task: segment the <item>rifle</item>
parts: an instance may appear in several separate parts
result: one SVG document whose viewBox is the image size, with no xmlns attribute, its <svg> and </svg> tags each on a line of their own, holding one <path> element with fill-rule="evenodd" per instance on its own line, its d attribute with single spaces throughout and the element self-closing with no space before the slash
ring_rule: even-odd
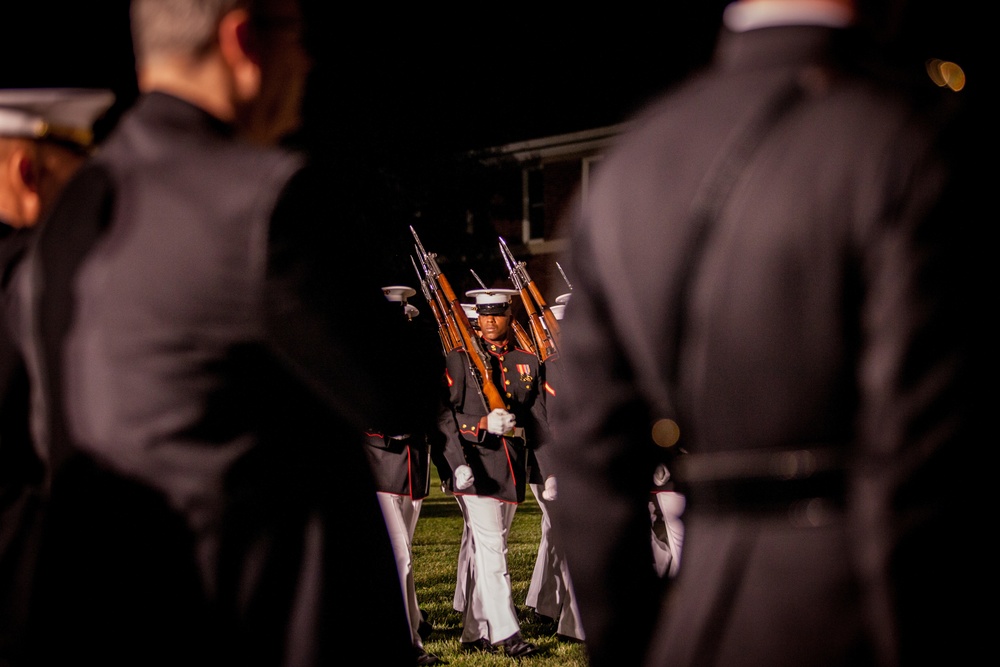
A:
<svg viewBox="0 0 1000 667">
<path fill-rule="evenodd" d="M 528 316 L 532 334 L 535 341 L 534 350 L 539 360 L 543 362 L 557 354 L 559 331 L 558 321 L 545 302 L 526 270 L 524 262 L 517 262 L 507 245 L 501 236 L 500 241 L 501 252 L 515 287 L 520 293 Z"/>
<path fill-rule="evenodd" d="M 422 276 L 414 258 L 411 254 L 411 261 L 418 277 L 423 295 L 431 309 L 437 323 L 443 350 L 445 354 L 459 346 L 457 335 L 451 328 L 438 302 L 438 300 L 432 292 L 432 287 L 426 276 Z"/>
<path fill-rule="evenodd" d="M 426 252 L 417 234 L 411 224 L 410 229 L 415 239 L 417 252 L 428 278 L 428 282 L 434 282 L 447 307 L 447 320 L 460 335 L 471 373 L 478 387 L 488 412 L 498 408 L 506 410 L 506 404 L 498 389 L 492 380 L 492 368 L 487 354 L 478 343 L 479 339 L 449 282 L 443 274 L 436 262 L 436 254 Z"/>
<path fill-rule="evenodd" d="M 520 347 L 529 352 L 536 355 L 535 346 L 532 339 L 520 323 L 512 315 L 511 320 L 511 328 Z M 469 269 L 473 276 L 483 289 L 489 289 L 485 283 L 481 279 L 474 270 Z"/>
<path fill-rule="evenodd" d="M 465 345 L 461 332 L 461 325 L 454 313 L 448 300 L 439 287 L 436 280 L 432 274 L 432 270 L 429 263 L 433 263 L 434 267 L 437 267 L 435 259 L 436 255 L 431 256 L 423 250 L 422 245 L 414 245 L 420 261 L 429 290 L 432 294 L 438 309 L 442 315 L 449 338 L 449 344 L 450 350 L 461 348 Z"/>
<path fill-rule="evenodd" d="M 413 255 L 410 255 L 410 261 L 413 265 L 413 270 L 417 272 L 417 278 L 420 282 L 420 289 L 427 301 L 427 305 L 431 307 L 431 312 L 434 313 L 434 319 L 438 324 L 438 335 L 441 339 L 441 347 L 446 355 L 459 346 L 455 335 L 441 311 L 441 307 L 434 296 L 431 292 L 431 288 L 426 277 L 419 274 L 421 270 L 417 268 L 417 260 L 413 259 Z"/>
</svg>

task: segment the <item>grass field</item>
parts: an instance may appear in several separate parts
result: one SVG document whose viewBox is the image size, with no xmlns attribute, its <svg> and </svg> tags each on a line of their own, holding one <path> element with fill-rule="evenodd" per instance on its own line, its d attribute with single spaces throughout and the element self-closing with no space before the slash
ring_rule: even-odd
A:
<svg viewBox="0 0 1000 667">
<path fill-rule="evenodd" d="M 456 577 L 457 558 L 462 529 L 462 517 L 457 503 L 453 497 L 442 493 L 436 472 L 432 472 L 431 493 L 424 501 L 414 537 L 414 566 L 418 600 L 434 629 L 425 645 L 426 650 L 435 654 L 453 666 L 487 667 L 514 664 L 514 660 L 505 656 L 462 652 L 461 645 L 462 617 L 452 606 Z M 540 647 L 540 653 L 516 661 L 522 664 L 543 667 L 551 666 L 586 667 L 588 663 L 583 645 L 563 642 L 553 636 L 551 628 L 535 623 L 530 609 L 524 606 L 540 537 L 541 512 L 529 489 L 525 501 L 517 509 L 508 542 L 508 566 L 511 574 L 514 596 L 524 638 Z"/>
</svg>

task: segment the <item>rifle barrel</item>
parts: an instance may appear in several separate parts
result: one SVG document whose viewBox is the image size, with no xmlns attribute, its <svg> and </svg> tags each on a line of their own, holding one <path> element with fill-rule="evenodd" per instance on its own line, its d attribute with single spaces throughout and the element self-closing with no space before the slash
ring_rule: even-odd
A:
<svg viewBox="0 0 1000 667">
<path fill-rule="evenodd" d="M 457 335 L 449 324 L 441 308 L 438 294 L 433 289 L 426 277 L 421 275 L 420 271 L 413 256 L 411 254 L 411 261 L 417 274 L 420 284 L 422 292 L 430 308 L 437 323 L 439 336 L 443 350 L 446 354 L 452 350 L 459 346 Z"/>
<path fill-rule="evenodd" d="M 429 273 L 439 290 L 435 294 L 442 299 L 442 308 L 450 325 L 453 325 L 458 335 L 480 394 L 488 411 L 498 408 L 505 409 L 506 404 L 492 378 L 492 368 L 485 352 L 479 344 L 478 337 L 448 280 L 434 261 L 434 255 L 424 249 L 415 230 L 410 226 L 411 231 L 416 241 L 418 252 L 433 268 Z"/>
<path fill-rule="evenodd" d="M 539 360 L 543 361 L 556 354 L 556 338 L 558 332 L 554 333 L 548 323 L 549 317 L 546 316 L 546 305 L 540 294 L 528 275 L 523 262 L 518 262 L 501 236 L 500 238 L 501 254 L 508 269 L 512 281 L 520 293 L 522 301 L 528 316 L 533 342 L 532 348 Z"/>
</svg>

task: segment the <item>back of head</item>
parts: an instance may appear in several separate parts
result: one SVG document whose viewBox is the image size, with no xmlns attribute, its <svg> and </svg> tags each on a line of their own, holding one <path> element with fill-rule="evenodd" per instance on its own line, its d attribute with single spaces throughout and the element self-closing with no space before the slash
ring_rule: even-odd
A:
<svg viewBox="0 0 1000 667">
<path fill-rule="evenodd" d="M 271 144 L 298 129 L 306 79 L 311 63 L 302 41 L 301 7 L 298 0 L 132 0 L 131 11 L 133 46 L 140 88 L 144 92 L 156 90 L 185 99 L 227 122 L 232 122 L 245 137 L 260 143 Z"/>
<path fill-rule="evenodd" d="M 195 57 L 204 53 L 213 46 L 219 21 L 224 14 L 236 8 L 247 6 L 250 0 L 131 0 L 131 21 L 133 45 L 137 66 L 145 66 L 152 58 L 181 55 Z"/>
</svg>

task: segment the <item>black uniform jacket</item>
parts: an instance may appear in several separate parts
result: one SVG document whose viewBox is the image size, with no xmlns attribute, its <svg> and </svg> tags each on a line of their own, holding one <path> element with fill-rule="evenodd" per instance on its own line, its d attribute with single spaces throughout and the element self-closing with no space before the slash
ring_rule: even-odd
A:
<svg viewBox="0 0 1000 667">
<path fill-rule="evenodd" d="M 16 323 L 8 320 L 5 310 L 0 312 L 0 664 L 17 660 L 30 591 L 30 564 L 34 558 L 36 537 L 38 533 L 37 514 L 40 509 L 43 475 L 43 467 L 30 438 L 28 376 L 21 353 L 15 342 Z M 6 295 L 10 272 L 22 254 L 29 237 L 30 229 L 16 229 L 0 223 L 0 284 Z"/>
<path fill-rule="evenodd" d="M 557 354 L 548 358 L 542 365 L 541 373 L 543 377 L 539 391 L 541 400 L 537 401 L 533 413 L 538 431 L 538 436 L 528 441 L 528 484 L 544 484 L 546 478 L 554 475 L 553 465 L 550 459 L 552 449 L 549 444 L 552 438 L 550 415 L 553 406 L 559 395 L 558 388 L 562 383 Z"/>
<path fill-rule="evenodd" d="M 544 438 L 544 432 L 539 427 L 538 418 L 545 399 L 540 389 L 544 379 L 540 364 L 535 354 L 516 347 L 510 342 L 503 346 L 496 346 L 479 339 L 492 368 L 493 380 L 505 401 L 507 410 L 514 414 L 519 431 L 516 437 L 494 435 L 479 427 L 479 420 L 489 413 L 479 387 L 473 378 L 465 350 L 454 350 L 446 356 L 446 377 L 449 404 L 441 412 L 440 429 L 446 435 L 445 456 L 452 469 L 465 463 L 471 467 L 475 480 L 472 486 L 456 494 L 490 496 L 504 501 L 520 503 L 524 500 L 527 477 L 527 442 L 534 438 Z"/>
<path fill-rule="evenodd" d="M 242 143 L 229 126 L 175 96 L 153 93 L 142 96 L 64 191 L 59 204 L 41 228 L 18 273 L 30 334 L 24 347 L 45 399 L 33 406 L 50 462 L 49 560 L 37 596 L 49 641 L 40 645 L 94 658 L 99 663 L 147 664 L 167 649 L 184 654 L 184 641 L 193 634 L 175 627 L 185 616 L 223 647 L 229 662 L 278 665 L 282 656 L 313 656 L 308 664 L 329 664 L 345 639 L 378 651 L 386 663 L 413 658 L 393 556 L 363 448 L 363 427 L 382 423 L 394 433 L 415 432 L 417 414 L 435 414 L 435 402 L 419 403 L 435 381 L 394 372 L 407 364 L 407 337 L 395 308 L 380 295 L 380 282 L 365 265 L 377 248 L 367 225 L 343 219 L 352 193 L 338 190 L 339 181 L 292 152 Z M 199 607 L 173 593 L 187 588 L 169 578 L 187 554 L 220 625 L 199 624 Z M 335 592 L 344 572 L 380 588 L 345 605 Z M 154 536 L 144 550 L 133 531 Z M 172 530 L 152 530 L 154 515 Z M 135 492 L 116 495 L 107 491 L 125 486 Z"/>
<path fill-rule="evenodd" d="M 562 325 L 559 362 L 564 373 L 553 426 L 559 488 L 552 526 L 567 554 L 594 667 L 641 663 L 686 666 L 905 664 L 975 662 L 973 646 L 984 651 L 976 581 L 994 574 L 983 566 L 985 514 L 982 449 L 990 447 L 973 426 L 983 419 L 987 359 L 994 359 L 984 285 L 995 285 L 995 258 L 985 256 L 985 219 L 988 169 L 975 167 L 982 96 L 970 85 L 959 94 L 935 85 L 918 57 L 899 78 L 883 65 L 867 66 L 867 49 L 852 31 L 813 26 L 782 26 L 722 34 L 712 65 L 644 110 L 607 156 L 570 226 L 567 265 L 575 290 Z M 673 472 L 688 493 L 683 563 L 665 599 L 649 563 L 650 426 L 663 416 L 677 419 L 686 451 Z"/>
<path fill-rule="evenodd" d="M 398 495 L 408 496 L 414 500 L 424 499 L 429 493 L 430 485 L 430 446 L 425 436 L 408 434 L 400 437 L 387 436 L 380 433 L 366 432 L 365 451 L 374 476 L 377 491 Z"/>
</svg>

